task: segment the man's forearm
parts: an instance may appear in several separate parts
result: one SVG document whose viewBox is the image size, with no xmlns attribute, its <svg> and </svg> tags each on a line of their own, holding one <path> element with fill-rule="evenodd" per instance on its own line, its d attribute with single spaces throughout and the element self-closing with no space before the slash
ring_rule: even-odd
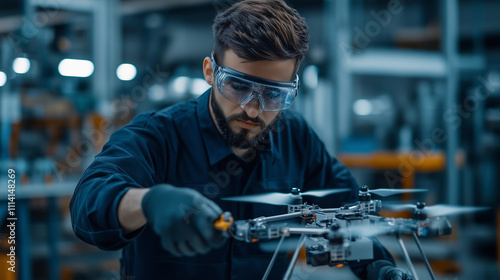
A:
<svg viewBox="0 0 500 280">
<path fill-rule="evenodd" d="M 125 233 L 129 233 L 134 231 L 140 228 L 145 225 L 147 221 L 145 217 L 141 206 L 143 197 L 149 190 L 149 188 L 133 188 L 128 190 L 122 198 L 118 206 L 118 219 L 121 226 Z"/>
</svg>

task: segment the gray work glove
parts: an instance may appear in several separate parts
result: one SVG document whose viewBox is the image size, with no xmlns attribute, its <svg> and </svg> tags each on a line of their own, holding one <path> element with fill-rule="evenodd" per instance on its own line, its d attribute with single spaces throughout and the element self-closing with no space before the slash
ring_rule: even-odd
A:
<svg viewBox="0 0 500 280">
<path fill-rule="evenodd" d="M 205 197 L 195 190 L 188 188 L 181 188 L 166 184 L 161 184 L 152 187 L 146 194 L 142 201 L 142 208 L 145 216 L 148 222 L 156 233 L 160 236 L 162 245 L 164 249 L 176 256 L 193 256 L 199 253 L 206 253 L 213 248 L 217 248 L 223 245 L 226 239 L 220 231 L 214 228 L 213 223 L 220 215 L 222 211 L 218 205 Z"/>
<path fill-rule="evenodd" d="M 367 268 L 368 280 L 414 280 L 413 275 L 409 272 L 403 269 L 395 267 L 393 263 L 385 260 L 379 260 L 370 264 Z"/>
</svg>

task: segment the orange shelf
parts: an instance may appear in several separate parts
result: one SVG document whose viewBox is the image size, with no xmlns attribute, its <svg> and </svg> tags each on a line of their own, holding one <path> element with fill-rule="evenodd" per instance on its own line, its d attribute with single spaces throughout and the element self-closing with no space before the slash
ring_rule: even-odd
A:
<svg viewBox="0 0 500 280">
<path fill-rule="evenodd" d="M 416 151 L 412 152 L 399 152 L 381 151 L 368 154 L 342 154 L 337 157 L 346 167 L 356 167 L 369 168 L 379 170 L 394 170 L 403 169 L 411 167 L 416 171 L 421 172 L 435 172 L 444 170 L 446 164 L 445 155 L 442 151 L 430 152 L 420 152 Z M 456 162 L 458 166 L 463 166 L 465 159 L 463 152 L 458 152 L 456 156 Z"/>
<path fill-rule="evenodd" d="M 379 151 L 374 153 L 364 154 L 341 154 L 336 158 L 348 168 L 366 168 L 376 170 L 384 170 L 389 171 L 396 170 L 399 174 L 393 176 L 392 180 L 400 180 L 402 189 L 409 189 L 414 188 L 415 174 L 418 172 L 435 172 L 444 170 L 446 166 L 446 155 L 441 151 L 423 152 L 419 151 L 403 152 Z M 465 162 L 465 154 L 461 151 L 456 154 L 455 158 L 457 166 L 463 166 Z M 411 193 L 403 194 L 403 200 L 409 200 Z"/>
</svg>

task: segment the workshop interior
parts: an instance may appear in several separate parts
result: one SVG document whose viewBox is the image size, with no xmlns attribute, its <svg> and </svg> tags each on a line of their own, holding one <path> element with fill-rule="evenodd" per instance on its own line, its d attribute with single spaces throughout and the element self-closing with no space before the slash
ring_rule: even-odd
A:
<svg viewBox="0 0 500 280">
<path fill-rule="evenodd" d="M 304 116 L 331 154 L 352 171 L 361 188 L 364 202 L 348 211 L 357 211 L 367 205 L 375 207 L 384 224 L 384 230 L 378 227 L 372 231 L 394 257 L 398 265 L 417 274 L 419 279 L 499 279 L 500 269 L 500 72 L 500 1 L 494 0 L 286 0 L 306 19 L 310 34 L 309 51 L 298 71 L 300 82 L 297 98 L 291 108 Z M 0 182 L 0 279 L 79 279 L 120 279 L 120 251 L 103 251 L 78 239 L 73 232 L 68 205 L 79 178 L 113 133 L 140 113 L 161 109 L 199 96 L 209 88 L 202 71 L 203 59 L 211 54 L 213 45 L 212 23 L 215 16 L 237 0 L 1 0 L 0 5 Z M 316 249 L 290 248 L 290 258 L 296 262 L 290 279 L 358 279 L 342 261 L 322 263 L 315 255 Z M 447 209 L 434 217 L 417 217 L 414 212 L 439 205 Z M 350 239 L 346 244 L 355 256 L 371 249 Z M 418 240 L 413 231 L 402 230 L 394 234 L 397 222 L 412 224 L 406 228 L 419 229 Z M 310 205 L 295 211 L 313 211 L 315 220 L 328 215 Z M 248 237 L 252 224 L 235 223 Z M 378 195 L 377 189 L 395 189 L 391 196 Z M 442 229 L 433 234 L 425 233 L 437 223 Z M 264 200 L 260 197 L 241 197 L 234 201 Z M 288 228 L 288 232 L 312 233 L 300 228 Z M 263 241 L 254 246 L 277 246 Z M 409 207 L 384 207 L 401 205 Z"/>
</svg>

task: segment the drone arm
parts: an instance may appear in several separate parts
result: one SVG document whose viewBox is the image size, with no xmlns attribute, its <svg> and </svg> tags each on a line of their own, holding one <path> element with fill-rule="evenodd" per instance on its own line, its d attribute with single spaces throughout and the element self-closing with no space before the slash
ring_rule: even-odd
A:
<svg viewBox="0 0 500 280">
<path fill-rule="evenodd" d="M 253 220 L 260 222 L 272 222 L 286 220 L 292 218 L 296 218 L 301 216 L 303 214 L 300 212 L 293 212 L 295 213 L 291 213 L 278 215 L 266 217 L 262 217 L 256 218 Z"/>
<path fill-rule="evenodd" d="M 383 218 L 380 217 L 382 216 L 368 214 L 364 214 L 372 221 L 379 221 L 382 219 L 386 220 Z"/>
<path fill-rule="evenodd" d="M 340 208 L 324 208 L 326 209 L 322 209 L 321 212 L 328 213 L 335 213 L 340 211 Z"/>
<path fill-rule="evenodd" d="M 305 228 L 297 227 L 299 228 L 291 227 L 284 227 L 281 231 L 287 234 L 300 234 L 317 235 L 321 235 L 326 234 L 330 231 L 328 229 L 322 228 Z"/>
</svg>

